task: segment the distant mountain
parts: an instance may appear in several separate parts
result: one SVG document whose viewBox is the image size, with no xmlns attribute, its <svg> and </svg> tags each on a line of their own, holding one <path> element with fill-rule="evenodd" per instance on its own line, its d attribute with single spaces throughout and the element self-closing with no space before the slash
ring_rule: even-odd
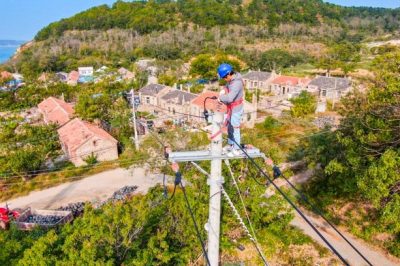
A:
<svg viewBox="0 0 400 266">
<path fill-rule="evenodd" d="M 27 41 L 15 40 L 0 40 L 0 47 L 12 47 L 19 46 Z"/>
</svg>

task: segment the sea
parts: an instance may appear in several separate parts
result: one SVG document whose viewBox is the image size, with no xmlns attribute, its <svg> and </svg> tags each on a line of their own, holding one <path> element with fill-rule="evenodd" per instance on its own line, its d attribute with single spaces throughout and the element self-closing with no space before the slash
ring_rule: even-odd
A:
<svg viewBox="0 0 400 266">
<path fill-rule="evenodd" d="M 4 63 L 5 62 L 11 57 L 13 56 L 15 52 L 21 44 L 25 43 L 25 41 L 9 40 L 0 40 L 0 64 Z"/>
</svg>

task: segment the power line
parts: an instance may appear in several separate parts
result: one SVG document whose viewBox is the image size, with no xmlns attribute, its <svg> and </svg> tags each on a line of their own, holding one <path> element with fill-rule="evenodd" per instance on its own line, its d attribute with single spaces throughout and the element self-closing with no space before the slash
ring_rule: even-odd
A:
<svg viewBox="0 0 400 266">
<path fill-rule="evenodd" d="M 310 202 L 306 196 L 291 183 L 289 179 L 287 179 L 282 173 L 281 176 L 297 193 L 298 193 L 303 201 L 308 204 L 312 207 L 313 211 L 323 218 L 340 236 L 351 246 L 353 250 L 359 254 L 364 260 L 366 262 L 370 265 L 372 266 L 373 264 L 356 248 L 330 221 L 325 217 L 320 209 Z"/>
<path fill-rule="evenodd" d="M 33 179 L 23 182 L 8 182 L 4 183 L 5 186 L 9 185 L 22 184 L 27 184 L 32 181 L 37 183 L 40 182 L 48 182 L 49 180 L 39 180 L 37 181 Z M 71 169 L 69 170 L 61 171 L 49 172 L 49 174 L 62 174 L 66 172 L 74 171 L 75 170 Z M 99 165 L 96 165 L 88 169 L 89 170 L 100 168 L 107 166 L 111 166 L 107 164 L 106 165 L 102 164 Z M 126 162 L 124 163 L 143 162 L 143 160 L 137 160 L 131 159 L 123 162 Z M 120 161 L 116 161 L 116 162 L 111 163 L 111 165 L 115 164 L 120 163 Z M 61 179 L 49 179 L 51 180 L 49 181 L 55 180 L 59 180 L 63 179 L 65 178 L 59 178 Z M 74 176 L 70 177 L 64 177 L 66 178 L 65 179 L 74 178 Z M 81 169 L 76 169 L 75 171 L 78 170 L 80 170 Z M 17 176 L 15 177 L 19 177 L 21 176 Z M 86 176 L 85 174 L 84 176 Z"/>
<path fill-rule="evenodd" d="M 259 255 L 263 261 L 265 266 L 266 265 L 268 266 L 267 260 L 266 262 L 265 256 L 259 246 L 258 241 L 253 228 L 244 203 L 239 189 L 238 187 L 238 192 L 240 197 L 242 201 L 243 207 L 245 211 L 247 219 L 252 231 L 252 234 L 251 234 L 241 218 L 239 213 L 235 207 L 229 196 L 221 185 L 221 190 L 217 193 L 222 193 L 226 199 L 228 203 L 228 204 L 232 209 L 236 217 L 241 225 L 244 229 L 247 234 L 254 245 Z M 191 162 L 199 171 L 208 177 L 210 177 L 210 174 L 208 173 L 196 163 L 195 162 Z M 232 174 L 232 178 L 236 184 L 236 181 Z"/>
<path fill-rule="evenodd" d="M 20 174 L 28 177 L 31 176 L 35 176 L 38 174 L 49 172 L 54 172 L 54 171 L 50 169 L 48 170 L 35 170 L 24 172 L 12 172 L 13 175 L 9 175 L 5 176 L 6 179 L 9 178 L 15 177 L 19 177 L 21 176 L 17 174 Z M 62 160 L 63 162 L 68 161 L 75 158 L 79 158 L 86 155 L 90 155 L 95 153 L 104 151 L 115 148 L 113 147 L 109 147 L 107 148 L 101 149 L 91 152 L 81 154 L 76 156 L 68 157 L 64 160 Z M 4 177 L 4 176 L 0 175 L 0 178 L 4 178 Z M 68 171 L 72 171 L 76 169 L 70 169 L 72 170 L 68 170 Z M 141 159 L 139 160 L 143 160 L 145 159 Z M 57 169 L 61 169 L 63 168 L 59 168 Z"/>
<path fill-rule="evenodd" d="M 318 235 L 338 257 L 345 265 L 349 265 L 348 263 L 342 256 L 331 244 L 319 231 L 309 220 L 302 212 L 289 198 L 273 181 L 262 169 L 255 161 L 254 159 L 249 156 L 245 149 L 240 146 L 235 139 L 231 139 L 241 150 L 251 162 L 258 170 L 261 174 L 263 174 L 268 180 L 278 191 L 284 198 L 298 213 L 306 222 Z M 229 119 L 228 122 L 230 123 Z"/>
</svg>

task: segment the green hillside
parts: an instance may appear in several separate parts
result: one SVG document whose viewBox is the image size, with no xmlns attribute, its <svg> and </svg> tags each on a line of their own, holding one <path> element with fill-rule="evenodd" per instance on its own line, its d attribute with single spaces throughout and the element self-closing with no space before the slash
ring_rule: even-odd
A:
<svg viewBox="0 0 400 266">
<path fill-rule="evenodd" d="M 60 36 L 67 30 L 90 30 L 97 29 L 106 30 L 114 28 L 131 29 L 141 34 L 173 28 L 180 23 L 193 23 L 200 26 L 209 27 L 220 25 L 251 25 L 256 24 L 265 26 L 272 30 L 282 23 L 303 23 L 309 25 L 317 25 L 324 24 L 341 25 L 341 27 L 357 28 L 367 31 L 392 31 L 399 28 L 400 11 L 380 8 L 348 8 L 326 3 L 320 0 L 254 0 L 244 6 L 241 0 L 204 0 L 200 1 L 192 0 L 179 0 L 175 1 L 150 1 L 146 3 L 135 2 L 131 3 L 119 1 L 111 7 L 104 5 L 89 9 L 70 18 L 53 23 L 41 30 L 36 36 L 36 40 L 44 40 L 51 37 Z M 348 24 L 354 18 L 361 20 L 367 19 L 370 23 L 365 24 L 360 21 Z"/>
</svg>

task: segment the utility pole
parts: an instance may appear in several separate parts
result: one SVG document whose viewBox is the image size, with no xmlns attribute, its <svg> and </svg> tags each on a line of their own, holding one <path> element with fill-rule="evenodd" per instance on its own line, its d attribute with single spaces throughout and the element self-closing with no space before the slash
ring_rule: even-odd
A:
<svg viewBox="0 0 400 266">
<path fill-rule="evenodd" d="M 212 116 L 212 134 L 219 134 L 211 141 L 211 155 L 213 158 L 211 161 L 211 174 L 208 183 L 210 186 L 209 218 L 207 226 L 208 232 L 208 256 L 211 266 L 219 266 L 219 253 L 220 231 L 221 205 L 221 190 L 223 182 L 222 173 L 222 160 L 216 158 L 221 157 L 222 151 L 222 134 L 217 133 L 220 132 L 223 121 L 223 113 L 219 112 L 215 112 Z"/>
<path fill-rule="evenodd" d="M 130 92 L 131 96 L 132 114 L 133 119 L 134 135 L 134 141 L 136 150 L 139 150 L 139 144 L 137 131 L 136 118 L 135 102 L 134 95 L 134 91 L 132 88 Z"/>
<path fill-rule="evenodd" d="M 221 195 L 223 186 L 222 167 L 222 160 L 239 159 L 244 159 L 248 156 L 252 158 L 266 157 L 259 149 L 253 147 L 246 149 L 247 155 L 243 154 L 235 155 L 232 157 L 222 153 L 222 144 L 223 140 L 221 130 L 224 118 L 224 113 L 218 112 L 214 112 L 210 117 L 212 124 L 211 150 L 186 151 L 174 152 L 170 152 L 168 156 L 168 160 L 173 163 L 186 162 L 207 161 L 211 161 L 211 171 L 210 176 L 207 182 L 210 187 L 209 212 L 209 218 L 205 227 L 208 234 L 208 249 L 207 254 L 210 264 L 209 266 L 218 266 L 219 264 L 220 224 L 221 216 Z"/>
</svg>

